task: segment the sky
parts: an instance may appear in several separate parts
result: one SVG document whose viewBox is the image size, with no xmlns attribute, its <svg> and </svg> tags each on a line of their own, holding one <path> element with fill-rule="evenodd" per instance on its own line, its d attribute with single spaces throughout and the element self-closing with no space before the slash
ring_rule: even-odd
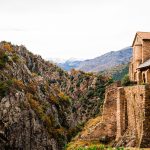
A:
<svg viewBox="0 0 150 150">
<path fill-rule="evenodd" d="M 125 47 L 132 45 L 132 42 L 137 31 L 143 31 L 150 32 L 150 13 L 149 8 L 150 4 L 150 0 L 0 0 L 0 41 L 9 41 L 14 44 L 21 45 L 25 45 L 27 48 L 29 50 L 36 54 L 42 55 L 43 58 L 56 58 L 67 59 L 71 58 L 84 59 L 88 59 L 96 57 L 101 55 L 107 52 L 112 51 L 119 50 Z"/>
</svg>

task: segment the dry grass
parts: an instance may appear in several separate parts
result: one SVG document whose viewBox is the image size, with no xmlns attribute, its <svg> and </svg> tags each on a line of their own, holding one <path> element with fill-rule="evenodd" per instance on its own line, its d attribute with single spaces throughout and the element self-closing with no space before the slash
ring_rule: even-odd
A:
<svg viewBox="0 0 150 150">
<path fill-rule="evenodd" d="M 150 148 L 113 148 L 106 145 L 105 146 L 101 144 L 97 141 L 89 141 L 77 140 L 79 141 L 74 141 L 69 143 L 67 146 L 66 150 L 87 150 L 85 149 L 90 150 L 150 150 Z"/>
<path fill-rule="evenodd" d="M 85 137 L 89 136 L 89 135 L 94 129 L 96 127 L 102 122 L 102 116 L 99 116 L 93 119 L 90 119 L 85 125 L 82 131 L 83 132 L 79 132 L 81 133 L 73 139 L 76 140 L 77 140 L 81 138 L 81 137 Z"/>
<path fill-rule="evenodd" d="M 80 147 L 87 148 L 85 147 L 94 146 L 101 146 L 101 143 L 100 145 L 99 141 L 84 140 L 83 141 L 81 137 L 87 137 L 90 133 L 92 129 L 100 123 L 101 123 L 102 119 L 102 117 L 100 116 L 97 117 L 93 119 L 91 119 L 85 124 L 84 128 L 80 134 L 75 137 L 72 141 L 72 142 L 69 143 L 67 147 L 67 150 L 75 150 L 79 148 Z"/>
<path fill-rule="evenodd" d="M 93 146 L 101 146 L 101 144 L 97 141 L 88 141 L 78 140 L 76 141 L 70 142 L 67 147 L 66 150 L 76 150 L 80 148 L 80 147 L 84 148 L 88 148 L 90 145 L 90 147 Z"/>
</svg>

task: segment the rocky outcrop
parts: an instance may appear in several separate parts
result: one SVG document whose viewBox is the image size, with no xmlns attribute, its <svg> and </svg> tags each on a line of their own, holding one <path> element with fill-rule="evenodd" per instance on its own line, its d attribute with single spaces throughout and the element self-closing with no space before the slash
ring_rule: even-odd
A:
<svg viewBox="0 0 150 150">
<path fill-rule="evenodd" d="M 82 124 L 92 117 L 99 113 L 99 108 L 103 102 L 103 95 L 105 91 L 105 86 L 109 85 L 108 79 L 101 76 L 97 76 L 93 74 L 89 74 L 79 71 L 72 70 L 70 74 L 69 74 L 50 62 L 43 60 L 40 56 L 34 55 L 23 46 L 17 46 L 7 42 L 1 42 L 0 45 L 0 112 L 0 149 L 21 149 L 26 150 L 30 149 L 35 150 L 45 149 L 52 150 L 59 150 L 63 149 L 65 145 L 81 128 Z"/>
<path fill-rule="evenodd" d="M 1 149 L 27 149 L 25 150 L 34 149 L 44 149 L 42 148 L 49 149 L 58 149 L 57 146 L 57 140 L 53 138 L 50 138 L 49 135 L 44 126 L 44 124 L 40 124 L 39 121 L 40 121 L 35 112 L 32 110 L 28 101 L 25 97 L 24 93 L 20 92 L 19 92 L 14 95 L 9 95 L 2 99 L 1 102 L 0 113 L 1 111 L 1 119 L 2 119 L 0 123 L 1 131 Z"/>
</svg>

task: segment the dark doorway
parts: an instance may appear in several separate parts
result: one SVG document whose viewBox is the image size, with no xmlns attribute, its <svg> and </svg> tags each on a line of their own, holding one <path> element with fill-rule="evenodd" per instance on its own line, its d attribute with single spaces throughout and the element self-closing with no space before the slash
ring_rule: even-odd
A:
<svg viewBox="0 0 150 150">
<path fill-rule="evenodd" d="M 146 82 L 145 73 L 143 73 L 143 83 L 145 83 Z"/>
</svg>

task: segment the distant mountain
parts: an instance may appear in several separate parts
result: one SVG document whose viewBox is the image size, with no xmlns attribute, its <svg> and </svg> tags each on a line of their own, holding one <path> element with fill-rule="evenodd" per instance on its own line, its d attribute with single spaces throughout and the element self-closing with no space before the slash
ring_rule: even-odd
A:
<svg viewBox="0 0 150 150">
<path fill-rule="evenodd" d="M 81 70 L 87 72 L 98 72 L 103 71 L 109 69 L 110 69 L 119 65 L 126 64 L 128 63 L 130 58 L 132 54 L 132 49 L 131 47 L 127 47 L 118 51 L 112 51 L 105 54 L 101 56 L 97 57 L 96 58 L 82 61 L 74 61 L 70 60 L 63 63 L 58 63 L 59 66 L 65 70 L 69 71 L 70 69 L 74 68 L 78 70 Z"/>
<path fill-rule="evenodd" d="M 80 65 L 75 69 L 77 69 L 87 72 L 97 72 L 109 69 L 118 65 L 122 64 L 126 64 L 128 63 L 130 58 L 132 54 L 132 48 L 130 47 L 128 47 L 121 50 L 117 51 L 112 51 L 103 55 L 99 57 L 93 58 L 95 59 L 86 60 L 80 63 Z"/>
<path fill-rule="evenodd" d="M 58 63 L 58 66 L 67 71 L 71 70 L 73 68 L 77 68 L 80 64 L 82 61 L 76 60 L 68 60 L 63 63 Z"/>
</svg>

